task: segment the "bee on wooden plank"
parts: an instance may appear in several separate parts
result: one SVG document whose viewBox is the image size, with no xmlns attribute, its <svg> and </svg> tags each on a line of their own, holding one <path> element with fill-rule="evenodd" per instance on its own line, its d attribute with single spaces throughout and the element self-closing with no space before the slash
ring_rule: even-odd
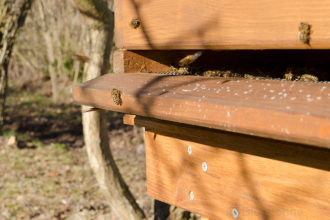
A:
<svg viewBox="0 0 330 220">
<path fill-rule="evenodd" d="M 297 77 L 297 81 L 298 80 L 306 82 L 318 82 L 318 77 L 315 76 L 310 74 L 304 74 L 302 75 Z"/>
<path fill-rule="evenodd" d="M 288 81 L 292 81 L 294 79 L 294 75 L 290 72 L 284 74 L 284 79 Z"/>
<path fill-rule="evenodd" d="M 203 76 L 208 77 L 220 77 L 221 75 L 221 71 L 217 70 L 208 70 L 203 72 Z"/>
<path fill-rule="evenodd" d="M 202 51 L 199 51 L 193 54 L 189 55 L 188 55 L 180 60 L 178 64 L 179 64 L 179 66 L 183 67 L 188 66 L 194 62 L 202 55 Z"/>
<path fill-rule="evenodd" d="M 116 105 L 122 105 L 121 93 L 120 91 L 116 89 L 112 89 L 111 94 L 113 101 Z"/>
<path fill-rule="evenodd" d="M 141 21 L 139 19 L 135 18 L 133 18 L 130 22 L 130 26 L 135 29 L 139 27 L 141 25 Z"/>
<path fill-rule="evenodd" d="M 309 45 L 310 43 L 310 41 L 311 27 L 312 26 L 307 23 L 303 22 L 301 22 L 299 26 L 299 40 L 305 44 Z"/>
</svg>

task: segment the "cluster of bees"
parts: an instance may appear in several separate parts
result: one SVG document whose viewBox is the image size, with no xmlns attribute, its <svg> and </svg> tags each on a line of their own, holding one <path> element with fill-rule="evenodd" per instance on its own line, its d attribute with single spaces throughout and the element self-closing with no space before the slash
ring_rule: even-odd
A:
<svg viewBox="0 0 330 220">
<path fill-rule="evenodd" d="M 164 72 L 165 74 L 176 75 L 201 75 L 207 77 L 243 77 L 249 79 L 271 79 L 271 77 L 265 76 L 257 76 L 249 74 L 241 74 L 233 72 L 229 70 L 200 70 L 191 68 L 190 65 L 191 64 L 195 61 L 202 55 L 202 51 L 200 51 L 193 54 L 187 56 L 183 58 L 178 62 L 178 66 L 180 67 L 171 67 L 171 71 L 169 72 Z M 283 75 L 283 79 L 290 81 L 318 82 L 319 81 L 318 77 L 311 74 L 296 74 L 291 71 L 293 70 L 288 69 Z"/>
</svg>

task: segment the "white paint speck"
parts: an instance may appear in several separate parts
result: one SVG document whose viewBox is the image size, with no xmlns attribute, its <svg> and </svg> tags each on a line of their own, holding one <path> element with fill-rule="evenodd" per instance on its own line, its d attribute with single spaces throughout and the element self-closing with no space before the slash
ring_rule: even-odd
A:
<svg viewBox="0 0 330 220">
<path fill-rule="evenodd" d="M 274 90 L 269 90 L 270 93 L 274 93 Z"/>
<path fill-rule="evenodd" d="M 300 88 L 299 93 L 302 93 L 304 91 L 301 89 Z"/>
<path fill-rule="evenodd" d="M 186 89 L 182 89 L 182 92 L 190 92 L 191 90 Z"/>
<path fill-rule="evenodd" d="M 286 106 L 286 109 L 290 110 L 291 108 L 291 106 Z"/>
<path fill-rule="evenodd" d="M 297 99 L 295 98 L 297 97 L 291 97 L 290 100 L 292 100 L 292 101 Z"/>
<path fill-rule="evenodd" d="M 322 92 L 328 87 L 323 86 L 320 90 Z"/>
<path fill-rule="evenodd" d="M 323 98 L 319 96 L 315 99 L 320 100 Z"/>
<path fill-rule="evenodd" d="M 272 96 L 271 99 L 272 100 L 276 99 L 276 97 L 274 96 Z"/>
<path fill-rule="evenodd" d="M 309 94 L 306 95 L 307 99 L 308 98 L 312 96 Z"/>
</svg>

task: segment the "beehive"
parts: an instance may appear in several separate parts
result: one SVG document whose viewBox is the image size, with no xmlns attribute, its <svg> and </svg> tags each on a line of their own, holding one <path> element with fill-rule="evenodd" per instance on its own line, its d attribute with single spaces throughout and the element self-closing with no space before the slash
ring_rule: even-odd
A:
<svg viewBox="0 0 330 220">
<path fill-rule="evenodd" d="M 213 219 L 323 219 L 330 214 L 329 208 L 330 158 L 330 83 L 323 82 L 288 81 L 284 79 L 221 77 L 209 78 L 201 76 L 175 76 L 156 73 L 171 71 L 171 65 L 176 65 L 180 59 L 197 51 L 204 51 L 196 65 L 208 65 L 225 66 L 226 62 L 247 72 L 248 64 L 270 62 L 286 65 L 287 60 L 294 64 L 301 60 L 323 66 L 326 72 L 318 78 L 328 79 L 326 59 L 330 54 L 330 2 L 325 0 L 280 1 L 266 0 L 242 1 L 214 0 L 203 1 L 171 0 L 151 0 L 147 1 L 117 0 L 115 6 L 115 22 L 116 44 L 119 48 L 114 55 L 114 74 L 108 74 L 74 87 L 74 98 L 78 103 L 109 110 L 127 113 L 124 119 L 125 124 L 146 127 L 146 152 L 148 192 L 151 197 Z M 119 92 L 121 104 L 115 103 L 112 94 L 113 89 Z"/>
</svg>

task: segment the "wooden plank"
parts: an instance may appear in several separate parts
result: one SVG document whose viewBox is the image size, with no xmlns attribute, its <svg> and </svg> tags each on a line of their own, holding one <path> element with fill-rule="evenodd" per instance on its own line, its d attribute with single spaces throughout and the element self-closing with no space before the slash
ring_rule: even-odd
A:
<svg viewBox="0 0 330 220">
<path fill-rule="evenodd" d="M 154 51 L 130 51 L 119 49 L 114 52 L 113 59 L 114 72 L 116 73 L 145 72 L 163 72 L 170 71 L 170 64 L 173 60 L 175 56 L 178 61 L 178 54 L 173 52 L 170 57 L 168 53 L 166 54 L 158 53 Z M 165 64 L 158 61 L 159 59 L 166 62 Z M 171 57 L 172 59 L 167 58 Z M 178 53 L 181 54 L 183 53 Z"/>
<path fill-rule="evenodd" d="M 124 123 L 130 125 L 144 127 L 146 131 L 151 131 L 157 134 L 173 137 L 183 140 L 190 141 L 216 147 L 224 148 L 225 149 L 266 158 L 285 162 L 292 163 L 324 170 L 330 170 L 330 165 L 329 160 L 330 154 L 329 149 L 317 148 L 312 148 L 306 145 L 270 139 L 262 138 L 255 136 L 241 134 L 202 127 L 173 122 L 151 118 L 126 114 L 124 117 Z"/>
<path fill-rule="evenodd" d="M 116 45 L 121 48 L 132 49 L 244 49 L 330 49 L 330 26 L 330 0 L 316 0 L 312 1 L 306 0 L 295 1 L 279 0 L 253 0 L 249 1 L 211 0 L 190 1 L 186 0 L 151 0 L 147 1 L 137 0 L 115 0 L 115 33 Z M 311 25 L 310 44 L 305 44 L 299 40 L 299 27 L 302 22 Z M 132 19 L 139 19 L 141 23 L 140 27 L 133 28 L 129 25 Z"/>
<path fill-rule="evenodd" d="M 221 143 L 223 134 L 213 141 L 218 145 L 211 146 L 191 141 L 187 141 L 153 132 L 149 130 L 146 134 L 146 148 L 147 182 L 148 194 L 155 199 L 174 205 L 213 219 L 307 219 L 323 219 L 330 215 L 330 190 L 329 186 L 330 176 L 328 159 L 330 155 L 328 150 L 324 150 L 326 157 L 319 152 L 319 162 L 326 170 L 315 168 L 281 160 L 267 158 L 226 148 L 229 141 L 233 145 L 239 143 L 240 147 L 255 148 L 255 142 L 247 142 L 234 136 L 226 139 L 225 143 Z M 273 153 L 283 158 L 293 157 L 302 160 L 313 150 L 320 151 L 316 148 L 298 148 L 294 151 L 278 145 L 277 149 L 274 145 Z M 172 127 L 180 137 L 187 134 L 187 130 Z M 194 133 L 193 135 L 205 140 L 204 134 Z M 259 148 L 260 152 L 266 148 Z M 316 156 L 315 152 L 311 157 Z"/>
<path fill-rule="evenodd" d="M 108 74 L 74 87 L 73 90 L 74 100 L 81 104 L 93 106 L 104 109 L 139 115 L 212 128 L 258 136 L 330 148 L 330 87 L 328 83 L 317 83 L 295 82 L 276 80 L 254 80 L 231 78 L 210 78 L 195 76 L 171 76 L 155 74 L 132 74 L 125 74 Z M 116 105 L 112 96 L 112 89 L 120 90 L 122 105 Z"/>
</svg>

